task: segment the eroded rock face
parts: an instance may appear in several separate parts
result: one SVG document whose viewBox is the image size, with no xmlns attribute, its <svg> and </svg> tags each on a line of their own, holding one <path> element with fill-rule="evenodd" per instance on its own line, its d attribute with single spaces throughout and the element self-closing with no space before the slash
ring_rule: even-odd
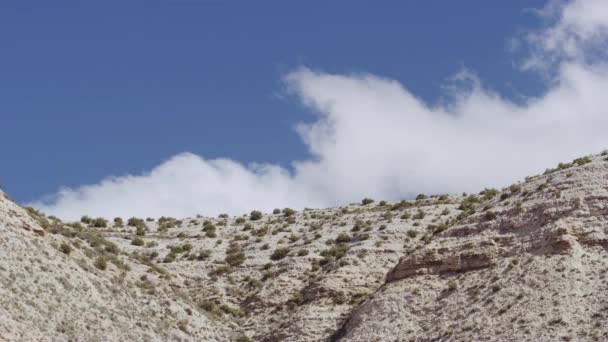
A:
<svg viewBox="0 0 608 342">
<path fill-rule="evenodd" d="M 475 197 L 441 196 L 400 203 L 353 204 L 345 207 L 263 215 L 252 221 L 245 217 L 195 218 L 140 222 L 141 228 L 124 224 L 83 227 L 31 213 L 0 195 L 0 340 L 85 339 L 148 341 L 161 340 L 202 341 L 225 341 L 249 338 L 256 341 L 501 341 L 608 340 L 608 211 L 608 163 L 605 156 L 595 156 L 590 163 L 536 177 L 494 194 Z M 107 259 L 107 265 L 99 262 L 99 256 Z M 279 247 L 284 253 L 273 257 Z"/>
<path fill-rule="evenodd" d="M 338 208 L 308 210 L 301 212 L 265 214 L 258 220 L 240 217 L 206 217 L 133 222 L 142 225 L 142 230 L 130 225 L 125 217 L 123 224 L 94 227 L 81 222 L 78 226 L 26 211 L 8 200 L 0 200 L 0 204 L 12 208 L 0 213 L 0 242 L 17 247 L 22 241 L 33 254 L 26 264 L 38 259 L 51 264 L 50 272 L 33 269 L 35 274 L 47 278 L 53 273 L 91 279 L 105 296 L 92 296 L 92 301 L 82 300 L 72 292 L 59 291 L 57 297 L 63 301 L 55 309 L 66 312 L 65 320 L 75 324 L 63 328 L 63 321 L 51 319 L 40 325 L 44 331 L 65 330 L 66 339 L 74 336 L 87 337 L 106 333 L 109 340 L 146 340 L 225 341 L 247 337 L 256 341 L 317 341 L 329 338 L 340 328 L 354 308 L 372 296 L 384 283 L 387 272 L 396 264 L 406 248 L 413 247 L 415 240 L 405 241 L 410 230 L 422 235 L 433 220 L 447 221 L 458 214 L 458 200 L 453 197 L 436 197 L 416 202 L 359 204 Z M 43 285 L 17 281 L 9 289 L 17 292 L 5 297 L 13 303 L 4 317 L 0 314 L 0 340 L 7 337 L 2 324 L 23 316 L 33 321 L 42 320 L 52 303 L 51 299 L 40 307 L 32 306 L 22 315 L 20 298 L 36 304 L 32 296 Z M 93 310 L 85 314 L 73 308 L 79 301 L 101 307 L 104 312 L 120 307 L 116 312 L 128 318 L 115 318 L 116 324 L 109 323 L 113 319 Z M 0 265 L 23 265 L 18 249 L 5 249 L 6 255 L 0 257 Z M 110 327 L 102 331 L 95 328 L 83 332 L 89 320 Z M 35 339 L 34 335 L 12 324 L 20 334 L 20 340 Z M 273 252 L 280 247 L 288 251 L 284 257 L 272 258 Z M 0 281 L 10 282 L 11 276 L 0 268 Z M 18 296 L 17 287 L 31 288 L 31 294 Z M 100 256 L 107 259 L 103 270 L 95 266 Z M 12 215 L 15 220 L 5 224 L 3 219 Z M 424 217 L 412 218 L 420 211 L 424 211 Z M 32 248 L 34 243 L 43 244 L 41 249 Z M 16 237 L 13 232 L 20 232 L 24 236 Z M 10 228 L 4 232 L 2 224 Z M 37 255 L 47 250 L 48 255 Z"/>
<path fill-rule="evenodd" d="M 449 273 L 458 273 L 471 271 L 489 267 L 494 265 L 502 250 L 491 240 L 483 242 L 476 246 L 462 246 L 453 250 L 442 250 L 438 252 L 434 249 L 429 249 L 423 254 L 418 253 L 401 259 L 397 265 L 387 274 L 386 282 L 391 282 L 406 278 L 429 274 L 438 275 Z"/>
<path fill-rule="evenodd" d="M 387 275 L 386 284 L 372 299 L 355 310 L 335 338 L 347 341 L 382 341 L 387 340 L 410 341 L 543 341 L 566 340 L 587 341 L 608 339 L 608 327 L 603 323 L 607 317 L 608 298 L 608 162 L 604 156 L 594 156 L 591 163 L 537 177 L 529 181 L 479 203 L 473 215 L 461 220 L 433 237 L 432 241 L 405 255 Z"/>
</svg>

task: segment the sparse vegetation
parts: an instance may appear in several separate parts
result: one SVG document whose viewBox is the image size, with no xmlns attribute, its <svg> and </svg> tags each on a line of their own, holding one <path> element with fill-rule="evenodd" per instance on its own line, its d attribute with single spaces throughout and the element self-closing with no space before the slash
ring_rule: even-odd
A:
<svg viewBox="0 0 608 342">
<path fill-rule="evenodd" d="M 290 217 L 294 215 L 295 214 L 295 210 L 294 210 L 290 208 L 284 208 L 283 211 L 282 211 L 285 217 Z"/>
<path fill-rule="evenodd" d="M 489 221 L 494 220 L 497 216 L 497 214 L 495 212 L 491 211 L 486 211 L 485 215 L 485 219 Z"/>
<path fill-rule="evenodd" d="M 231 243 L 227 251 L 226 252 L 225 262 L 229 264 L 232 267 L 236 267 L 240 265 L 244 262 L 246 258 L 245 255 L 240 248 L 239 244 L 232 242 L 234 243 Z"/>
<path fill-rule="evenodd" d="M 97 268 L 101 270 L 106 270 L 107 268 L 107 260 L 105 257 L 101 256 L 95 260 L 94 265 Z"/>
<path fill-rule="evenodd" d="M 135 237 L 131 240 L 131 244 L 135 246 L 143 246 L 145 244 L 144 240 L 138 237 Z"/>
<path fill-rule="evenodd" d="M 250 220 L 255 221 L 262 219 L 263 215 L 262 212 L 255 210 L 250 213 Z"/>
<path fill-rule="evenodd" d="M 370 198 L 364 198 L 361 202 L 362 205 L 366 205 L 374 203 L 374 200 Z"/>
<path fill-rule="evenodd" d="M 350 242 L 352 238 L 347 234 L 346 233 L 342 233 L 338 235 L 338 236 L 335 240 L 336 243 L 346 243 Z"/>
<path fill-rule="evenodd" d="M 419 220 L 423 219 L 426 215 L 426 214 L 422 209 L 418 209 L 416 213 L 413 217 L 414 220 Z"/>
<path fill-rule="evenodd" d="M 273 253 L 271 254 L 270 259 L 276 261 L 280 260 L 284 258 L 289 254 L 290 250 L 289 248 L 285 247 L 281 248 L 279 248 L 275 249 Z"/>
<path fill-rule="evenodd" d="M 115 217 L 113 221 L 114 223 L 114 227 L 116 227 L 120 228 L 124 226 L 124 222 L 122 218 L 118 217 Z"/>
<path fill-rule="evenodd" d="M 72 249 L 72 247 L 68 244 L 66 242 L 62 242 L 60 246 L 60 251 L 65 254 L 69 255 L 71 253 Z"/>
<path fill-rule="evenodd" d="M 344 207 L 295 211 L 289 208 L 272 210 L 272 214 L 209 217 L 183 218 L 162 217 L 157 220 L 131 218 L 127 220 L 81 217 L 79 222 L 65 222 L 29 207 L 25 216 L 18 207 L 0 208 L 2 222 L 30 247 L 22 255 L 8 248 L 9 261 L 23 264 L 11 270 L 0 262 L 0 276 L 4 276 L 8 310 L 18 310 L 27 319 L 27 310 L 36 310 L 36 295 L 50 295 L 50 304 L 70 317 L 87 314 L 70 297 L 92 288 L 104 296 L 87 296 L 96 313 L 89 322 L 91 334 L 100 334 L 95 318 L 107 323 L 117 318 L 136 333 L 143 331 L 154 340 L 156 329 L 167 338 L 213 339 L 204 334 L 218 323 L 229 332 L 216 338 L 244 341 L 267 338 L 266 331 L 280 332 L 280 339 L 297 339 L 288 322 L 303 322 L 296 327 L 301 336 L 328 337 L 364 302 L 375 297 L 360 309 L 373 313 L 371 319 L 380 321 L 379 331 L 393 332 L 393 313 L 382 306 L 389 303 L 405 313 L 412 324 L 401 325 L 394 335 L 360 335 L 385 340 L 397 336 L 402 339 L 494 340 L 602 340 L 606 335 L 603 293 L 608 273 L 608 263 L 602 234 L 605 192 L 602 184 L 608 165 L 601 157 L 559 164 L 556 169 L 500 189 L 485 189 L 476 195 L 418 195 L 415 201 L 353 203 Z M 62 323 L 56 332 L 66 336 L 93 336 Z M 139 316 L 147 303 L 151 304 L 146 320 Z M 310 319 L 319 312 L 325 320 Z M 270 326 L 267 331 L 259 328 L 262 323 Z M 23 295 L 23 304 L 14 300 Z"/>
<path fill-rule="evenodd" d="M 590 157 L 586 156 L 587 157 L 583 157 L 575 159 L 575 160 L 572 162 L 578 166 L 581 166 L 592 162 L 592 160 Z"/>
<path fill-rule="evenodd" d="M 145 223 L 143 219 L 135 218 L 136 217 L 132 217 L 128 219 L 127 225 L 132 227 L 145 226 Z"/>
<path fill-rule="evenodd" d="M 216 230 L 216 226 L 211 223 L 210 221 L 206 221 L 204 224 L 203 231 L 204 231 L 206 236 L 210 238 L 216 238 L 217 236 Z"/>
</svg>

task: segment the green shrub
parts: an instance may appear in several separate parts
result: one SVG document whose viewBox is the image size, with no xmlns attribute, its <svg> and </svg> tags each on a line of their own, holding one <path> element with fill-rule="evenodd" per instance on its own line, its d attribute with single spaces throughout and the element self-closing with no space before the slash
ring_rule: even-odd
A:
<svg viewBox="0 0 608 342">
<path fill-rule="evenodd" d="M 211 257 L 212 252 L 209 250 L 200 250 L 198 254 L 196 258 L 198 259 L 196 260 L 205 260 Z"/>
<path fill-rule="evenodd" d="M 94 263 L 94 266 L 101 270 L 106 270 L 107 268 L 107 260 L 102 256 L 101 256 L 97 258 Z"/>
<path fill-rule="evenodd" d="M 244 315 L 244 313 L 240 310 L 237 308 L 232 308 L 227 305 L 224 304 L 220 306 L 220 308 L 224 313 L 229 314 L 235 317 L 240 317 Z"/>
<path fill-rule="evenodd" d="M 392 213 L 390 211 L 386 211 L 383 215 L 384 220 L 389 221 L 391 221 L 393 217 Z"/>
<path fill-rule="evenodd" d="M 217 237 L 216 231 L 216 227 L 211 222 L 207 221 L 206 221 L 203 228 L 203 231 L 205 231 L 207 237 L 213 238 Z"/>
<path fill-rule="evenodd" d="M 539 191 L 542 191 L 547 188 L 549 184 L 546 182 L 542 183 L 537 187 L 538 192 Z"/>
<path fill-rule="evenodd" d="M 244 262 L 246 258 L 244 254 L 241 250 L 238 244 L 234 242 L 232 242 L 226 252 L 227 256 L 226 254 L 225 260 L 230 266 L 235 267 L 240 265 Z"/>
<path fill-rule="evenodd" d="M 277 208 L 276 207 L 273 211 L 273 215 L 274 214 L 276 215 L 281 213 L 281 210 Z"/>
<path fill-rule="evenodd" d="M 493 188 L 489 189 L 485 189 L 479 193 L 481 194 L 479 195 L 483 196 L 483 199 L 486 200 L 492 199 L 494 197 L 498 194 L 498 190 L 497 190 Z"/>
<path fill-rule="evenodd" d="M 246 335 L 242 334 L 240 335 L 239 335 L 233 340 L 236 342 L 253 342 L 253 340 Z"/>
<path fill-rule="evenodd" d="M 278 248 L 274 250 L 270 257 L 270 259 L 275 261 L 280 260 L 284 258 L 289 254 L 290 250 L 289 248 L 285 247 L 281 248 Z"/>
<path fill-rule="evenodd" d="M 520 192 L 522 188 L 521 185 L 517 184 L 511 184 L 513 185 L 509 186 L 509 191 L 513 194 Z"/>
<path fill-rule="evenodd" d="M 335 240 L 336 243 L 347 243 L 351 241 L 351 237 L 347 234 L 346 233 L 342 233 L 338 235 L 338 236 Z"/>
<path fill-rule="evenodd" d="M 244 262 L 246 258 L 244 254 L 240 251 L 235 253 L 229 254 L 225 257 L 225 260 L 230 266 L 235 267 L 240 265 Z"/>
<path fill-rule="evenodd" d="M 143 246 L 145 244 L 144 240 L 138 237 L 134 237 L 131 242 L 131 245 L 138 246 Z"/>
<path fill-rule="evenodd" d="M 593 162 L 591 158 L 587 156 L 588 157 L 583 157 L 575 159 L 573 162 L 575 164 L 577 164 L 577 166 L 581 166 L 585 164 Z"/>
<path fill-rule="evenodd" d="M 119 217 L 115 217 L 113 221 L 114 222 L 114 226 L 117 227 L 123 227 L 124 223 L 123 219 Z"/>
<path fill-rule="evenodd" d="M 192 249 L 192 245 L 188 243 L 185 244 L 181 246 L 177 246 L 173 245 L 169 246 L 168 247 L 173 254 L 178 254 L 186 252 L 191 250 Z"/>
<path fill-rule="evenodd" d="M 295 210 L 294 210 L 290 208 L 284 208 L 282 211 L 285 217 L 289 217 L 294 215 L 295 214 Z"/>
<path fill-rule="evenodd" d="M 296 307 L 301 305 L 305 303 L 304 297 L 301 292 L 296 292 L 293 297 L 287 301 L 287 305 L 290 309 L 294 309 Z"/>
<path fill-rule="evenodd" d="M 391 210 L 394 211 L 408 208 L 414 205 L 410 202 L 403 200 L 399 202 L 394 204 L 391 206 Z"/>
<path fill-rule="evenodd" d="M 144 226 L 137 226 L 136 229 L 136 235 L 139 236 L 144 236 L 146 232 Z"/>
<path fill-rule="evenodd" d="M 216 304 L 210 301 L 202 301 L 199 306 L 205 311 L 210 313 L 214 313 L 216 310 Z"/>
<path fill-rule="evenodd" d="M 105 251 L 112 254 L 116 254 L 120 253 L 120 251 L 119 247 L 115 244 L 109 241 L 105 241 Z"/>
<path fill-rule="evenodd" d="M 255 210 L 250 213 L 250 220 L 254 221 L 262 219 L 263 216 L 262 212 L 258 211 L 259 210 Z"/>
<path fill-rule="evenodd" d="M 172 222 L 176 221 L 176 219 L 172 217 L 168 217 L 162 216 L 158 219 L 158 224 L 161 225 L 165 223 Z"/>
<path fill-rule="evenodd" d="M 495 212 L 491 211 L 487 211 L 485 214 L 485 219 L 489 221 L 494 220 L 497 216 L 497 214 Z"/>
<path fill-rule="evenodd" d="M 357 232 L 364 228 L 366 228 L 370 226 L 370 224 L 362 221 L 361 220 L 357 220 L 355 223 L 355 224 L 351 230 L 353 232 Z"/>
<path fill-rule="evenodd" d="M 414 221 L 415 220 L 419 220 L 423 219 L 426 215 L 426 214 L 422 209 L 418 209 L 417 213 L 413 216 Z"/>
<path fill-rule="evenodd" d="M 455 281 L 452 281 L 448 282 L 448 291 L 452 292 L 456 290 L 457 288 L 457 283 Z"/>
<path fill-rule="evenodd" d="M 60 245 L 60 251 L 64 253 L 65 254 L 69 255 L 71 253 L 72 249 L 72 247 L 68 244 L 64 242 Z"/>
<path fill-rule="evenodd" d="M 176 255 L 172 253 L 169 253 L 168 256 L 167 254 L 163 260 L 164 263 L 170 263 L 176 260 Z"/>
<path fill-rule="evenodd" d="M 69 223 L 66 225 L 74 229 L 78 230 L 82 230 L 83 228 L 83 226 L 78 222 L 71 222 L 73 223 Z"/>
<path fill-rule="evenodd" d="M 427 199 L 427 195 L 423 194 L 419 194 L 416 196 L 416 200 L 422 200 Z"/>
<path fill-rule="evenodd" d="M 364 234 L 358 234 L 354 236 L 353 240 L 360 241 L 368 240 L 370 236 L 366 233 L 362 233 Z"/>
<path fill-rule="evenodd" d="M 327 258 L 332 258 L 336 260 L 337 260 L 343 257 L 350 248 L 349 244 L 344 243 L 340 243 L 327 250 L 321 251 L 320 255 Z"/>
<path fill-rule="evenodd" d="M 475 210 L 476 205 L 479 201 L 478 197 L 474 195 L 471 195 L 462 200 L 462 201 L 458 209 L 464 211 L 471 211 L 471 212 Z"/>
<path fill-rule="evenodd" d="M 136 217 L 132 217 L 128 219 L 127 225 L 130 226 L 134 227 L 141 226 L 145 226 L 145 223 L 143 219 L 135 218 Z"/>
<path fill-rule="evenodd" d="M 364 198 L 361 202 L 362 205 L 367 205 L 375 202 L 374 201 L 374 200 L 370 198 Z"/>
</svg>

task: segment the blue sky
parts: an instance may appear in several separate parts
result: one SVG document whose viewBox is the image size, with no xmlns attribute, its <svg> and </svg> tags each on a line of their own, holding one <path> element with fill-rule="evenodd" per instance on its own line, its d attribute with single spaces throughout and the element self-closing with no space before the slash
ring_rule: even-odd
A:
<svg viewBox="0 0 608 342">
<path fill-rule="evenodd" d="M 301 65 L 334 73 L 367 72 L 396 79 L 418 96 L 431 102 L 440 98 L 443 81 L 464 66 L 475 69 L 487 84 L 511 97 L 538 93 L 542 88 L 538 81 L 513 67 L 514 55 L 506 53 L 509 41 L 517 32 L 537 26 L 537 19 L 526 9 L 542 7 L 544 1 L 387 1 L 380 4 L 376 1 L 233 1 L 159 0 L 142 2 L 109 1 L 99 2 L 61 1 L 50 3 L 46 1 L 4 1 L 0 13 L 0 110 L 3 128 L 0 136 L 1 176 L 6 191 L 19 201 L 30 201 L 55 191 L 61 186 L 76 186 L 95 182 L 106 176 L 141 172 L 182 151 L 190 151 L 208 158 L 229 157 L 244 162 L 274 162 L 289 167 L 291 161 L 307 157 L 308 152 L 292 128 L 295 122 L 312 120 L 309 111 L 285 93 L 281 79 L 284 74 Z"/>
<path fill-rule="evenodd" d="M 342 205 L 368 196 L 390 200 L 411 198 L 418 194 L 476 192 L 486 187 L 504 187 L 563 161 L 607 149 L 608 62 L 608 3 L 604 0 L 501 1 L 237 1 L 208 0 L 92 1 L 9 1 L 0 4 L 0 118 L 0 175 L 5 189 L 16 201 L 64 218 L 77 218 L 83 214 L 99 216 L 187 216 L 224 213 L 239 214 L 255 209 L 321 207 Z"/>
</svg>

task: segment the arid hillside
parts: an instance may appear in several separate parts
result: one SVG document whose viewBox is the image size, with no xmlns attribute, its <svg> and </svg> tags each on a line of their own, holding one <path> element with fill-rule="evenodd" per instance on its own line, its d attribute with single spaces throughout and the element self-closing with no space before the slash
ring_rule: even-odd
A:
<svg viewBox="0 0 608 342">
<path fill-rule="evenodd" d="M 78 222 L 66 222 L 20 206 L 0 194 L 0 340 L 239 341 L 502 341 L 607 340 L 608 282 L 608 163 L 606 154 L 577 159 L 501 190 L 485 189 L 478 194 L 440 195 L 419 195 L 416 200 L 390 203 L 368 199 L 339 208 L 294 210 L 285 207 L 270 213 L 251 212 L 239 217 L 151 218 L 83 218 Z"/>
<path fill-rule="evenodd" d="M 346 341 L 387 341 L 398 335 L 397 340 L 496 341 L 608 341 L 608 252 L 608 162 L 605 155 L 579 159 L 572 164 L 562 164 L 541 176 L 533 177 L 500 192 L 465 198 L 463 207 L 476 207 L 467 212 L 467 217 L 457 221 L 418 250 L 404 255 L 386 277 L 386 284 L 368 301 L 357 308 L 337 335 Z"/>
</svg>

